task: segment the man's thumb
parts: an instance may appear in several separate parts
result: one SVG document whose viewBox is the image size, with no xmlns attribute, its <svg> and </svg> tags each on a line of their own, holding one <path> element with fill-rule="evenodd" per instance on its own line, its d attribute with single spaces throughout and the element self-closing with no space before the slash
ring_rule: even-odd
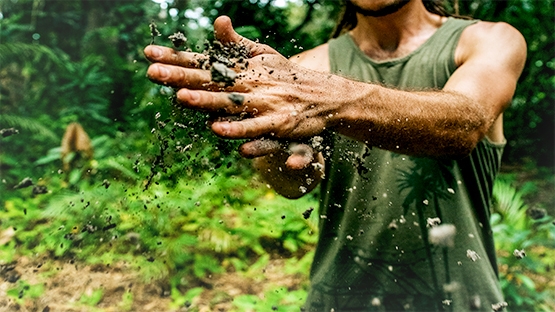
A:
<svg viewBox="0 0 555 312">
<path fill-rule="evenodd" d="M 231 20 L 228 16 L 219 16 L 214 23 L 214 32 L 217 39 L 224 44 L 229 43 L 241 43 L 241 41 L 248 40 L 241 36 L 234 30 L 232 25 Z"/>
<path fill-rule="evenodd" d="M 242 36 L 237 33 L 234 29 L 230 17 L 223 15 L 225 16 L 219 16 L 214 22 L 214 31 L 216 39 L 225 44 L 234 43 L 243 45 L 247 47 L 251 51 L 251 56 L 255 56 L 261 54 L 268 54 L 266 53 L 278 54 L 275 50 L 264 44 L 257 43 Z"/>
</svg>

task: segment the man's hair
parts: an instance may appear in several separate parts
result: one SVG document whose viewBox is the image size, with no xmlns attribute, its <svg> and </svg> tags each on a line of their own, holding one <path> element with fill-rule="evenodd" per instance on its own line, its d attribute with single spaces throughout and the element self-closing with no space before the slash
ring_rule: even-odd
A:
<svg viewBox="0 0 555 312">
<path fill-rule="evenodd" d="M 334 38 L 338 37 L 341 34 L 354 28 L 357 24 L 356 10 L 352 3 L 348 0 L 343 0 L 343 8 L 340 14 L 336 25 L 331 37 Z M 445 6 L 446 0 L 422 0 L 424 7 L 430 12 L 442 16 L 452 16 L 455 14 L 450 14 L 447 10 Z M 455 0 L 455 10 L 458 11 L 458 0 Z M 456 15 L 459 12 L 455 12 Z"/>
</svg>

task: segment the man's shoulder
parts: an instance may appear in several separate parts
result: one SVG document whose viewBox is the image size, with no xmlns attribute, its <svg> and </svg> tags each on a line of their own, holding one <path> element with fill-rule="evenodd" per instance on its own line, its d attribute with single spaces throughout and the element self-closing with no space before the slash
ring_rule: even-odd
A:
<svg viewBox="0 0 555 312">
<path fill-rule="evenodd" d="M 457 54 L 456 58 L 459 65 L 466 59 L 476 52 L 480 53 L 485 50 L 492 52 L 498 49 L 506 50 L 509 49 L 514 49 L 516 53 L 519 50 L 526 50 L 526 44 L 523 36 L 518 30 L 509 24 L 504 22 L 500 22 L 478 21 L 478 22 L 467 27 L 462 33 L 457 50 Z"/>
<path fill-rule="evenodd" d="M 314 48 L 293 56 L 289 59 L 293 62 L 306 68 L 313 70 L 325 72 L 329 72 L 330 70 L 328 50 L 328 45 L 329 44 L 325 43 Z"/>
<path fill-rule="evenodd" d="M 498 37 L 517 36 L 521 36 L 519 31 L 508 23 L 504 22 L 477 21 L 476 23 L 471 25 L 467 27 L 463 33 L 463 35 L 475 37 L 473 38 L 477 39 L 489 39 Z"/>
</svg>

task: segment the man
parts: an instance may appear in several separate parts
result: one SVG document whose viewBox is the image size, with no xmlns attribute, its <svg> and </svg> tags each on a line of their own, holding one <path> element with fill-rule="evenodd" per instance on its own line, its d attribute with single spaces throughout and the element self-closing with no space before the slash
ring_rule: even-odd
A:
<svg viewBox="0 0 555 312">
<path fill-rule="evenodd" d="M 188 108 L 238 115 L 247 112 L 249 119 L 215 122 L 210 126 L 217 135 L 228 139 L 248 138 L 254 140 L 241 146 L 241 154 L 255 158 L 255 165 L 278 192 L 290 198 L 300 197 L 321 182 L 319 240 L 311 272 L 311 288 L 305 307 L 306 311 L 454 310 L 491 310 L 503 307 L 503 297 L 498 283 L 494 244 L 488 220 L 492 186 L 505 142 L 502 124 L 502 112 L 509 105 L 526 58 L 526 45 L 520 33 L 507 24 L 457 19 L 445 16 L 437 7 L 419 0 L 349 0 L 341 25 L 343 34 L 327 43 L 287 60 L 267 46 L 251 42 L 235 33 L 228 17 L 217 18 L 214 27 L 220 41 L 240 43 L 250 47 L 252 57 L 235 85 L 222 91 L 214 88 L 209 71 L 198 69 L 198 55 L 152 46 L 145 48 L 145 55 L 153 62 L 148 71 L 149 79 L 179 88 L 177 100 Z M 230 99 L 230 91 L 245 96 L 241 105 Z M 302 143 L 285 145 L 267 139 Z"/>
</svg>

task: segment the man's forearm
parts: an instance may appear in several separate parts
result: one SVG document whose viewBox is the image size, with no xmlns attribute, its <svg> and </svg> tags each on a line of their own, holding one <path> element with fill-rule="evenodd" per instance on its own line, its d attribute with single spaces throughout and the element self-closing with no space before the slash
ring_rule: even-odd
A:
<svg viewBox="0 0 555 312">
<path fill-rule="evenodd" d="M 337 132 L 372 146 L 409 155 L 439 157 L 461 157 L 467 155 L 484 136 L 494 121 L 493 113 L 485 111 L 484 107 L 469 97 L 454 92 L 444 91 L 411 92 L 390 89 L 375 85 L 363 84 L 361 90 L 361 83 L 347 82 L 347 88 L 339 100 L 345 102 L 330 118 L 329 123 L 332 129 Z"/>
</svg>

